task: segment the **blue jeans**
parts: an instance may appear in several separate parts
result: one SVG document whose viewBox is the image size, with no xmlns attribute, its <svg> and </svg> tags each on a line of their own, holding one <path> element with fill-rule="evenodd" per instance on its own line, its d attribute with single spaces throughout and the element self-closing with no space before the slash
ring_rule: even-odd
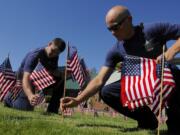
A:
<svg viewBox="0 0 180 135">
<path fill-rule="evenodd" d="M 33 106 L 31 106 L 27 97 L 23 91 L 22 90 L 20 94 L 19 94 L 17 99 L 13 100 L 12 99 L 11 97 L 12 93 L 10 92 L 9 91 L 4 100 L 5 106 L 11 107 L 17 109 L 21 110 L 32 111 L 34 109 Z"/>
<path fill-rule="evenodd" d="M 113 109 L 126 116 L 138 121 L 138 126 L 139 128 L 150 129 L 156 129 L 158 125 L 158 122 L 155 115 L 154 114 L 150 109 L 150 108 L 146 106 L 144 107 L 139 108 L 133 111 L 129 110 L 127 107 L 123 107 L 122 104 L 120 96 L 120 81 L 118 81 L 111 84 L 107 85 L 102 88 L 100 92 L 100 96 L 106 104 L 113 108 Z"/>
</svg>

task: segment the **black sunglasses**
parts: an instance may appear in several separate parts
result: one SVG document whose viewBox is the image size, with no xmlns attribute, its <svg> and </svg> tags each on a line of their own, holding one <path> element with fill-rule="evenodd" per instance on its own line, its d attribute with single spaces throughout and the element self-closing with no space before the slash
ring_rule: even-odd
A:
<svg viewBox="0 0 180 135">
<path fill-rule="evenodd" d="M 121 24 L 126 20 L 126 16 L 125 18 L 118 22 L 116 22 L 111 26 L 106 28 L 110 31 L 114 31 L 118 30 L 119 26 L 123 25 Z"/>
</svg>

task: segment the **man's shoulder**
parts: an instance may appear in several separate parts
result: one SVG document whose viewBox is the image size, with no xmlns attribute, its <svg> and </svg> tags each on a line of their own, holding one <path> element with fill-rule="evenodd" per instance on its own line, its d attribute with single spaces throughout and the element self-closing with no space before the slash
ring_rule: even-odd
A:
<svg viewBox="0 0 180 135">
<path fill-rule="evenodd" d="M 163 35 L 167 35 L 169 33 L 173 34 L 177 34 L 180 33 L 180 24 L 165 22 L 157 22 L 155 23 L 150 23 L 144 24 L 144 28 L 143 29 L 144 33 L 146 36 L 147 37 L 159 37 Z"/>
<path fill-rule="evenodd" d="M 126 52 L 124 48 L 124 41 L 119 41 L 114 44 L 113 45 L 108 51 L 106 57 L 106 58 L 110 58 L 114 59 L 116 57 L 117 58 L 118 57 L 122 57 L 122 55 L 126 54 Z"/>
<path fill-rule="evenodd" d="M 162 22 L 156 22 L 154 23 L 147 23 L 143 24 L 143 33 L 144 33 L 146 38 L 148 38 L 159 37 L 170 25 L 170 23 Z"/>
<path fill-rule="evenodd" d="M 156 22 L 152 23 L 145 23 L 143 24 L 144 32 L 154 31 L 158 31 L 160 29 L 166 29 L 167 28 L 175 26 L 174 25 L 168 22 Z"/>
<path fill-rule="evenodd" d="M 42 48 L 37 48 L 33 50 L 29 51 L 27 55 L 33 57 L 35 57 L 42 53 L 44 51 L 44 47 L 40 47 Z"/>
<path fill-rule="evenodd" d="M 40 47 L 35 49 L 34 49 L 29 52 L 30 53 L 34 54 L 33 53 L 35 54 L 41 52 L 46 48 L 44 47 Z"/>
<path fill-rule="evenodd" d="M 121 49 L 122 45 L 123 47 L 124 42 L 122 41 L 117 41 L 116 43 L 112 45 L 112 47 L 108 50 L 112 51 L 116 51 L 120 49 Z"/>
</svg>

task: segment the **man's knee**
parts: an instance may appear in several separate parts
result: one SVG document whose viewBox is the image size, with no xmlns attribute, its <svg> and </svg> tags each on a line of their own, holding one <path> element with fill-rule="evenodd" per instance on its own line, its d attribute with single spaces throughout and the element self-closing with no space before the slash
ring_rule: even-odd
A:
<svg viewBox="0 0 180 135">
<path fill-rule="evenodd" d="M 8 92 L 4 99 L 4 101 L 3 101 L 5 106 L 10 107 L 12 107 L 12 102 L 11 95 L 13 95 L 9 92 Z"/>
<path fill-rule="evenodd" d="M 100 93 L 100 97 L 104 100 L 105 100 L 109 97 L 110 93 L 108 87 L 104 86 L 101 90 Z"/>
</svg>

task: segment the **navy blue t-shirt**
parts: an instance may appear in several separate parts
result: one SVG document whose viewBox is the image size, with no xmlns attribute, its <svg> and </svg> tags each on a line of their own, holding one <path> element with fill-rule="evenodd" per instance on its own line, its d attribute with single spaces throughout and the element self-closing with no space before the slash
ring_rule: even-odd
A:
<svg viewBox="0 0 180 135">
<path fill-rule="evenodd" d="M 41 47 L 43 48 L 38 48 L 34 50 L 29 52 L 25 57 L 22 62 L 18 72 L 20 73 L 20 74 L 24 72 L 28 72 L 31 73 L 35 68 L 39 60 L 43 66 L 48 70 L 51 71 L 51 70 L 55 70 L 58 66 L 58 56 L 53 58 L 48 58 L 46 53 L 45 51 L 45 47 Z"/>
<path fill-rule="evenodd" d="M 131 55 L 148 58 L 154 59 L 161 54 L 162 54 L 162 47 L 167 41 L 171 40 L 175 40 L 179 38 L 180 36 L 180 24 L 159 23 L 153 23 L 155 24 L 150 24 L 143 27 L 145 28 L 143 28 L 139 26 L 134 27 L 135 31 L 135 33 L 133 37 L 131 39 L 122 41 L 123 42 L 118 42 L 111 48 L 107 54 L 104 65 L 108 67 L 115 68 L 116 64 L 121 61 L 123 61 L 123 56 L 126 54 Z"/>
</svg>

